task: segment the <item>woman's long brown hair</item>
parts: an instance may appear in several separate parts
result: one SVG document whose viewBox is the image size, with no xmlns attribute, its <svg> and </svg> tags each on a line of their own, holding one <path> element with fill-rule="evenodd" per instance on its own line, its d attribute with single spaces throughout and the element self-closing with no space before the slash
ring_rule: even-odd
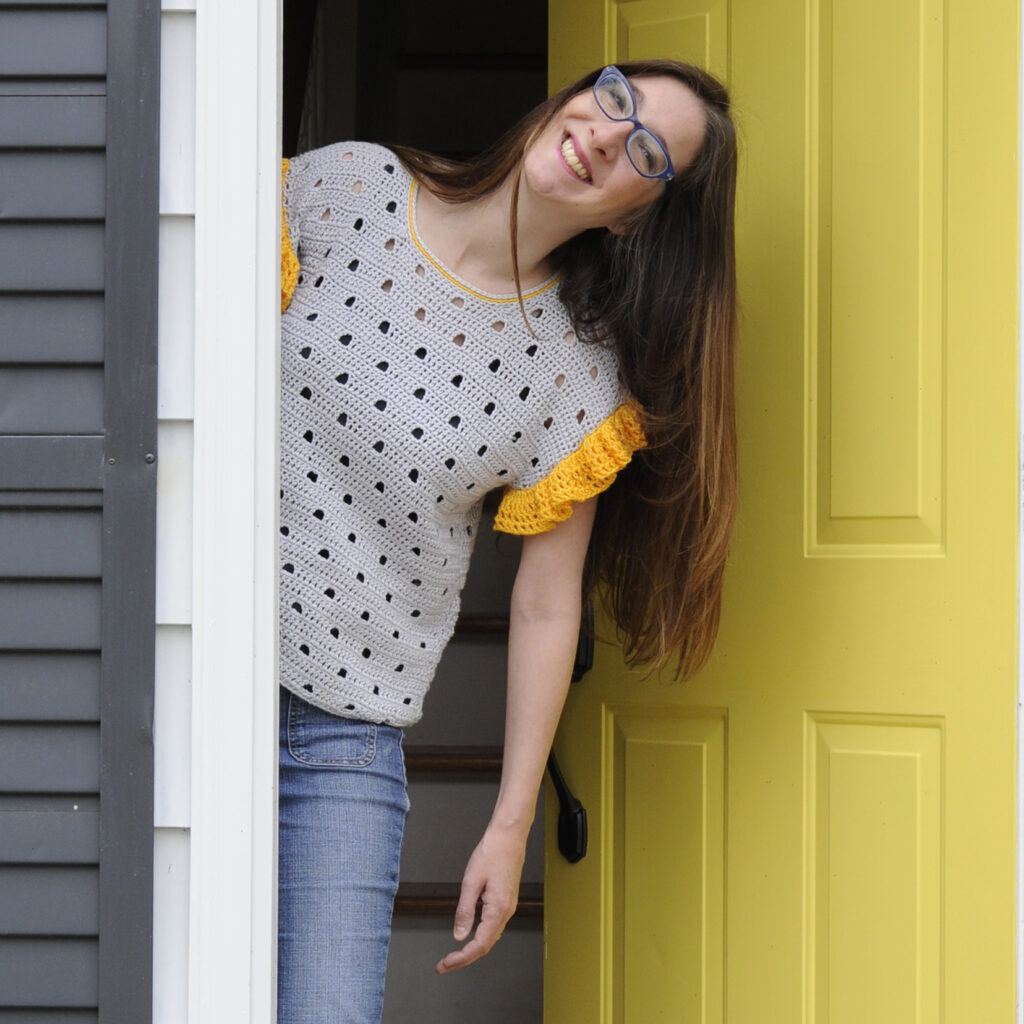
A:
<svg viewBox="0 0 1024 1024">
<path fill-rule="evenodd" d="M 662 196 L 638 215 L 622 234 L 595 229 L 575 237 L 552 254 L 552 262 L 561 275 L 560 294 L 582 340 L 615 346 L 625 387 L 640 402 L 647 442 L 600 500 L 583 583 L 587 595 L 600 583 L 609 609 L 622 634 L 627 663 L 660 666 L 676 655 L 675 675 L 688 679 L 708 660 L 718 631 L 724 569 L 737 503 L 736 439 L 734 407 L 734 358 L 737 322 L 733 219 L 737 153 L 728 93 L 716 79 L 694 66 L 661 60 L 619 64 L 629 77 L 667 75 L 682 81 L 702 102 L 705 113 L 705 140 L 695 160 L 669 183 Z M 470 162 L 456 163 L 402 147 L 393 147 L 405 164 L 440 198 L 459 203 L 490 194 L 511 175 L 519 176 L 526 145 L 572 96 L 592 86 L 599 72 L 592 72 L 536 108 L 493 148 Z M 516 213 L 518 187 L 514 187 L 510 223 L 517 288 Z"/>
</svg>

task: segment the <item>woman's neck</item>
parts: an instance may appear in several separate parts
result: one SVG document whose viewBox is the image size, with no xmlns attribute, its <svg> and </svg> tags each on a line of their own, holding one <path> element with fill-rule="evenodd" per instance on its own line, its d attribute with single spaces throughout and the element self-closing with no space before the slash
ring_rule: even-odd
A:
<svg viewBox="0 0 1024 1024">
<path fill-rule="evenodd" d="M 418 188 L 416 200 L 417 229 L 424 243 L 454 274 L 485 291 L 497 294 L 511 293 L 515 289 L 509 225 L 510 203 L 515 177 L 514 173 L 495 191 L 483 197 L 463 203 L 448 203 L 438 198 L 425 187 Z M 518 211 L 518 264 L 522 289 L 527 290 L 544 282 L 552 275 L 549 254 L 576 233 L 535 208 L 521 186 Z"/>
</svg>

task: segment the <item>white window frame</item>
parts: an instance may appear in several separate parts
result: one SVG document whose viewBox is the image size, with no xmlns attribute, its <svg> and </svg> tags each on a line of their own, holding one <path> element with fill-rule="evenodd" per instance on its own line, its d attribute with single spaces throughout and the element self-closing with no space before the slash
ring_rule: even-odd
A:
<svg viewBox="0 0 1024 1024">
<path fill-rule="evenodd" d="M 192 758 L 188 1024 L 271 1024 L 275 1021 L 277 660 L 276 647 L 277 419 L 279 304 L 281 0 L 198 0 L 196 12 L 196 223 Z"/>
</svg>

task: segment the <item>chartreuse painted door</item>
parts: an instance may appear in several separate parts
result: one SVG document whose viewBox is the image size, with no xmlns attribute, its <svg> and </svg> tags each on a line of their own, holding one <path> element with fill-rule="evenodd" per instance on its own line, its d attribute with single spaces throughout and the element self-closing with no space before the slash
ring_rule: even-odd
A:
<svg viewBox="0 0 1024 1024">
<path fill-rule="evenodd" d="M 738 251 L 742 317 L 738 401 L 741 501 L 717 651 L 703 673 L 684 685 L 627 671 L 612 648 L 598 647 L 597 667 L 572 691 L 556 746 L 564 772 L 590 814 L 590 855 L 572 867 L 554 849 L 554 800 L 549 801 L 545 997 L 547 1024 L 652 1024 L 657 1021 L 756 1024 L 1009 1024 L 1014 1012 L 1017 394 L 1017 3 L 1005 0 L 550 0 L 552 87 L 590 67 L 624 58 L 669 55 L 705 65 L 728 80 L 737 108 L 742 148 L 738 205 Z"/>
</svg>

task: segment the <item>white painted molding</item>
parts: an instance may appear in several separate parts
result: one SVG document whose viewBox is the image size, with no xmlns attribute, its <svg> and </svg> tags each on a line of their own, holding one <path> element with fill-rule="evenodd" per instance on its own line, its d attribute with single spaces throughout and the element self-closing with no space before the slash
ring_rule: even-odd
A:
<svg viewBox="0 0 1024 1024">
<path fill-rule="evenodd" d="M 276 420 L 278 323 L 280 0 L 200 0 L 196 14 L 196 294 L 192 746 L 189 960 L 189 1024 L 273 1024 L 275 894 L 274 873 L 276 746 Z"/>
</svg>

